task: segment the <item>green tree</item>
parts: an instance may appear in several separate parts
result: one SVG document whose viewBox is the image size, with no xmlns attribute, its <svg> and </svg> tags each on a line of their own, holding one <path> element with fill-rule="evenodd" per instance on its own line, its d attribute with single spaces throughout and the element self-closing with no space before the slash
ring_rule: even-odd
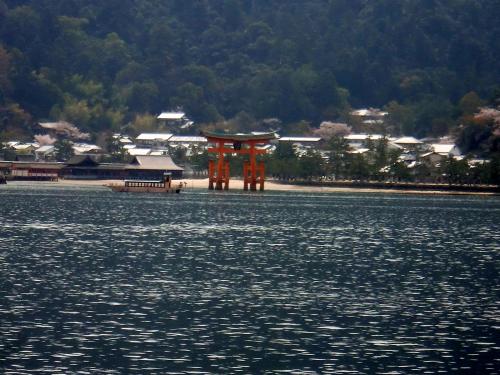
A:
<svg viewBox="0 0 500 375">
<path fill-rule="evenodd" d="M 330 163 L 332 173 L 335 175 L 335 178 L 340 178 L 345 176 L 347 169 L 348 151 L 351 149 L 347 141 L 344 137 L 332 137 L 328 143 L 329 159 L 329 165 Z"/>
<path fill-rule="evenodd" d="M 377 170 L 378 170 L 388 165 L 388 157 L 389 159 L 388 150 L 388 139 L 384 137 L 375 142 L 375 150 L 374 165 L 376 169 Z"/>
<path fill-rule="evenodd" d="M 0 106 L 4 103 L 12 88 L 11 83 L 9 78 L 10 66 L 10 57 L 6 50 L 0 45 Z"/>
<path fill-rule="evenodd" d="M 7 139 L 23 140 L 28 141 L 31 137 L 30 133 L 33 121 L 31 116 L 17 103 L 9 104 L 0 107 L 0 133 L 3 133 L 4 138 Z"/>
<path fill-rule="evenodd" d="M 295 151 L 291 143 L 285 142 L 279 142 L 274 153 L 275 157 L 278 159 L 294 159 L 297 157 L 295 153 Z"/>
<path fill-rule="evenodd" d="M 256 130 L 258 124 L 255 118 L 246 112 L 241 110 L 235 117 L 228 121 L 229 124 L 225 124 L 234 132 L 247 132 L 252 130 Z"/>
<path fill-rule="evenodd" d="M 290 143 L 280 142 L 277 146 L 273 154 L 269 155 L 267 164 L 268 166 L 268 173 L 277 177 L 286 179 L 298 177 L 299 173 L 299 161 L 297 156 L 293 147 Z"/>
<path fill-rule="evenodd" d="M 130 62 L 131 58 L 128 45 L 117 33 L 113 32 L 108 34 L 102 42 L 102 56 L 100 56 L 101 68 L 104 74 L 103 77 L 106 78 L 111 77 L 113 81 L 117 73 Z"/>
<path fill-rule="evenodd" d="M 385 110 L 389 113 L 387 122 L 390 130 L 393 134 L 397 135 L 406 134 L 413 134 L 415 127 L 415 116 L 411 106 L 399 104 L 397 101 L 392 101 L 385 106 Z"/>
<path fill-rule="evenodd" d="M 478 96 L 476 92 L 472 91 L 462 97 L 459 102 L 459 107 L 462 115 L 472 115 L 477 112 L 479 108 L 486 103 Z"/>
<path fill-rule="evenodd" d="M 450 184 L 461 184 L 468 183 L 470 179 L 470 168 L 467 159 L 457 160 L 452 157 L 448 157 L 441 163 L 441 167 L 440 169 L 446 181 Z"/>
<path fill-rule="evenodd" d="M 42 34 L 42 20 L 40 15 L 32 6 L 22 5 L 7 11 L 5 22 L 3 28 L 3 40 L 9 45 L 21 49 L 34 48 L 37 40 Z"/>
<path fill-rule="evenodd" d="M 310 178 L 319 177 L 325 175 L 324 161 L 320 153 L 316 151 L 312 150 L 307 150 L 306 154 L 301 156 L 298 160 L 298 165 L 299 169 L 298 173 L 300 177 L 305 178 Z"/>
<path fill-rule="evenodd" d="M 216 109 L 205 100 L 205 96 L 203 88 L 192 83 L 185 83 L 176 89 L 176 96 L 172 99 L 172 103 L 176 106 L 182 107 L 194 120 L 205 122 L 216 122 L 220 117 Z"/>
<path fill-rule="evenodd" d="M 490 178 L 489 180 L 491 184 L 496 184 L 494 185 L 500 186 L 500 152 L 493 154 L 492 156 L 490 164 L 489 162 L 490 174 Z"/>
<path fill-rule="evenodd" d="M 410 170 L 404 162 L 400 161 L 393 164 L 390 168 L 390 174 L 394 176 L 394 178 L 398 181 L 408 181 L 412 179 L 411 173 Z"/>
<path fill-rule="evenodd" d="M 132 158 L 127 152 L 127 151 L 123 146 L 118 137 L 112 134 L 108 134 L 105 141 L 106 143 L 105 147 L 108 154 L 107 157 L 102 160 L 106 162 L 126 163 L 130 162 Z"/>
<path fill-rule="evenodd" d="M 311 125 L 309 121 L 303 120 L 298 122 L 289 124 L 287 127 L 287 131 L 289 134 L 301 136 L 299 135 L 307 135 L 311 133 L 312 131 Z"/>
<path fill-rule="evenodd" d="M 159 90 L 156 84 L 152 82 L 134 82 L 128 86 L 122 91 L 124 96 L 125 102 L 129 110 L 139 113 L 144 113 L 151 109 L 155 108 L 159 108 L 158 104 Z"/>
<path fill-rule="evenodd" d="M 350 154 L 348 160 L 347 168 L 348 166 L 347 172 L 350 178 L 358 180 L 365 180 L 369 178 L 370 174 L 370 165 L 365 157 L 361 154 Z"/>
<path fill-rule="evenodd" d="M 54 151 L 55 157 L 57 161 L 66 161 L 71 158 L 74 154 L 74 149 L 73 151 L 72 143 L 67 140 L 63 139 L 55 142 L 54 147 Z"/>
<path fill-rule="evenodd" d="M 487 141 L 492 134 L 491 129 L 488 125 L 480 123 L 472 123 L 462 128 L 459 134 L 457 143 L 461 150 L 466 153 L 473 152 L 485 155 L 486 151 L 484 147 Z"/>
<path fill-rule="evenodd" d="M 156 117 L 148 113 L 136 115 L 130 126 L 133 133 L 138 134 L 145 132 L 153 132 L 158 130 L 158 126 L 157 122 Z"/>
<path fill-rule="evenodd" d="M 53 118 L 60 118 L 68 122 L 76 124 L 80 127 L 86 131 L 90 129 L 90 124 L 93 116 L 92 111 L 87 102 L 83 100 L 78 101 L 72 98 L 68 98 L 62 109 L 54 108 L 51 113 Z"/>
<path fill-rule="evenodd" d="M 208 169 L 209 159 L 209 155 L 207 150 L 200 150 L 194 149 L 193 148 L 191 157 L 189 158 L 189 162 L 194 170 L 197 172 L 202 172 L 207 170 Z"/>
</svg>

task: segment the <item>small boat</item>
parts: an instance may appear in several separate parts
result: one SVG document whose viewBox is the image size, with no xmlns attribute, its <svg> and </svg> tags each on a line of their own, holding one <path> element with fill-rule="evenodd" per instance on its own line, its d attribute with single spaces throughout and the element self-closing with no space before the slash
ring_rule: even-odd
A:
<svg viewBox="0 0 500 375">
<path fill-rule="evenodd" d="M 124 184 L 112 184 L 108 185 L 113 191 L 118 192 L 136 192 L 159 193 L 180 193 L 183 186 L 182 182 L 175 186 L 172 186 L 171 174 L 167 173 L 164 176 L 163 180 L 124 180 Z"/>
</svg>

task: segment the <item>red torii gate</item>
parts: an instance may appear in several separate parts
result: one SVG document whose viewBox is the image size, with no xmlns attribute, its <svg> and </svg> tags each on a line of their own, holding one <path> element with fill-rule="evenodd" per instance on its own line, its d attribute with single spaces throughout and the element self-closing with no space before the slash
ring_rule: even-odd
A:
<svg viewBox="0 0 500 375">
<path fill-rule="evenodd" d="M 264 190 L 264 183 L 265 175 L 263 162 L 260 162 L 258 166 L 256 160 L 256 155 L 265 154 L 267 150 L 255 148 L 259 144 L 267 144 L 271 140 L 277 138 L 275 133 L 251 134 L 223 134 L 206 131 L 202 133 L 210 143 L 216 144 L 216 147 L 209 147 L 207 152 L 218 154 L 217 164 L 212 160 L 209 161 L 209 189 L 213 190 L 215 182 L 215 190 L 229 190 L 229 162 L 224 160 L 224 154 L 245 154 L 249 155 L 249 161 L 245 161 L 243 168 L 244 190 L 257 190 L 258 183 L 260 190 Z"/>
</svg>

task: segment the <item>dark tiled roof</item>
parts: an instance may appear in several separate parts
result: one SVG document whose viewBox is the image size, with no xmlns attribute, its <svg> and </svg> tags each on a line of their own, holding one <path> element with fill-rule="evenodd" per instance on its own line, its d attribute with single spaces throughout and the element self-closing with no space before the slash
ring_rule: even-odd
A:
<svg viewBox="0 0 500 375">
<path fill-rule="evenodd" d="M 67 167 L 68 166 L 97 166 L 98 164 L 91 156 L 87 155 L 76 155 L 72 157 L 66 162 Z"/>
</svg>

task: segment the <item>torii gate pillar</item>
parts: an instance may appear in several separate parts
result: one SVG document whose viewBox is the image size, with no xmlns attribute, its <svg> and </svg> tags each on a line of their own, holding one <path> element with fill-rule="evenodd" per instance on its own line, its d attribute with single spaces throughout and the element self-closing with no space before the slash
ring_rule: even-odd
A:
<svg viewBox="0 0 500 375">
<path fill-rule="evenodd" d="M 224 156 L 224 142 L 218 141 L 216 151 L 218 155 L 217 164 L 212 160 L 209 160 L 209 189 L 213 191 L 215 183 L 215 190 L 229 190 L 229 162 L 225 161 Z"/>
</svg>

